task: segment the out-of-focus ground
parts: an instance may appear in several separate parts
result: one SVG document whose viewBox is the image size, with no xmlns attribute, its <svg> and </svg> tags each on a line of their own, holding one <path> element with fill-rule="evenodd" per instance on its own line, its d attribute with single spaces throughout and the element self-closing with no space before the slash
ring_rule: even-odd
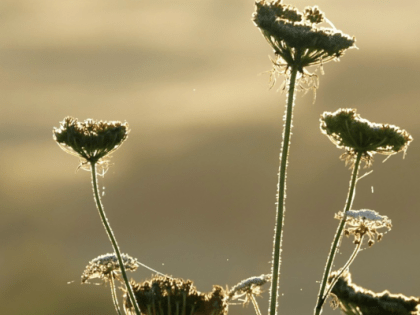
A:
<svg viewBox="0 0 420 315">
<path fill-rule="evenodd" d="M 0 303 L 3 314 L 24 315 L 115 315 L 108 286 L 80 285 L 80 276 L 88 261 L 112 250 L 94 206 L 88 171 L 75 172 L 78 160 L 64 153 L 52 140 L 52 129 L 68 114 L 82 119 L 127 120 L 131 127 L 129 139 L 113 156 L 113 165 L 100 184 L 106 193 L 102 200 L 122 250 L 160 271 L 193 280 L 200 291 L 210 291 L 213 284 L 232 286 L 244 278 L 270 272 L 278 161 L 285 95 L 268 88 L 271 50 L 250 18 L 254 8 L 253 2 L 241 0 L 219 1 L 138 1 L 92 0 L 88 1 L 2 0 L 0 4 L 0 195 L 1 205 L 0 236 Z M 359 182 L 353 209 L 369 208 L 391 217 L 394 227 L 380 243 L 361 253 L 351 268 L 354 281 L 373 290 L 418 295 L 419 263 L 420 150 L 419 97 L 420 72 L 419 1 L 311 1 L 297 0 L 292 3 L 302 10 L 307 5 L 319 5 L 336 27 L 357 38 L 358 50 L 348 51 L 340 62 L 325 65 L 315 103 L 311 92 L 297 96 L 289 168 L 281 285 L 280 314 L 312 314 L 327 254 L 338 223 L 333 217 L 344 205 L 351 171 L 338 158 L 340 153 L 319 130 L 319 114 L 343 107 L 355 107 L 363 117 L 375 122 L 392 123 L 408 130 L 415 138 L 404 161 L 401 153 L 382 164 L 382 156 L 376 156 L 372 174 Z M 351 253 L 352 241 L 345 239 L 336 266 L 340 267 Z M 252 307 L 231 306 L 229 314 L 254 314 Z M 140 269 L 132 276 L 139 281 L 151 276 L 148 270 Z M 266 295 L 258 301 L 265 314 L 269 300 Z M 327 305 L 323 314 L 339 314 Z"/>
</svg>

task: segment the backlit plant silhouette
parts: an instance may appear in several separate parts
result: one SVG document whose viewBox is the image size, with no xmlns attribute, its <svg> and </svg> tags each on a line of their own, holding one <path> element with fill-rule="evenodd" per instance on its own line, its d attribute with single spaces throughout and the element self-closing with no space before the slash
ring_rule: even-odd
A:
<svg viewBox="0 0 420 315">
<path fill-rule="evenodd" d="M 309 84 L 314 90 L 317 86 L 316 75 L 309 73 L 307 67 L 317 65 L 321 66 L 328 61 L 335 60 L 342 56 L 347 49 L 355 47 L 355 39 L 333 28 L 320 27 L 319 25 L 326 20 L 324 14 L 316 7 L 307 7 L 302 13 L 292 6 L 283 4 L 280 0 L 270 1 L 256 1 L 256 9 L 253 15 L 253 21 L 272 48 L 276 57 L 273 61 L 273 75 L 282 74 L 286 77 L 287 100 L 286 102 L 280 160 L 275 231 L 272 259 L 272 281 L 270 294 L 269 315 L 276 315 L 279 284 L 281 257 L 281 249 L 285 209 L 286 183 L 286 173 L 288 160 L 295 94 L 296 81 L 299 88 L 304 89 L 304 84 Z"/>
<path fill-rule="evenodd" d="M 331 60 L 337 61 L 349 48 L 355 48 L 355 39 L 337 30 L 318 7 L 308 7 L 302 12 L 280 0 L 269 1 L 259 0 L 251 18 L 273 50 L 274 56 L 271 77 L 273 85 L 278 76 L 283 75 L 285 79 L 283 89 L 287 91 L 278 178 L 276 212 L 272 258 L 271 273 L 249 278 L 226 290 L 216 284 L 210 293 L 199 292 L 191 281 L 173 277 L 159 272 L 141 263 L 136 259 L 121 252 L 104 210 L 98 190 L 97 174 L 104 176 L 109 167 L 110 154 L 119 148 L 128 137 L 129 129 L 127 122 L 86 120 L 81 122 L 72 117 L 67 117 L 60 123 L 60 127 L 53 129 L 53 138 L 62 150 L 79 158 L 79 168 L 90 171 L 95 203 L 114 252 L 97 257 L 89 262 L 82 275 L 82 284 L 96 278 L 110 285 L 112 298 L 117 314 L 121 314 L 115 280 L 122 283 L 121 291 L 123 295 L 123 312 L 128 315 L 225 315 L 237 299 L 245 304 L 252 303 L 257 315 L 262 315 L 256 299 L 265 283 L 271 282 L 268 314 L 278 315 L 277 305 L 280 276 L 282 239 L 285 212 L 286 178 L 294 105 L 296 91 L 304 91 L 318 88 L 318 76 L 307 69 L 313 66 L 321 67 Z M 375 293 L 353 284 L 349 269 L 364 244 L 370 247 L 379 242 L 392 226 L 390 218 L 370 209 L 352 210 L 360 167 L 363 161 L 366 167 L 370 167 L 376 154 L 391 155 L 406 151 L 413 139 L 408 132 L 393 125 L 372 123 L 358 115 L 355 109 L 339 109 L 334 112 L 323 112 L 320 121 L 320 129 L 343 153 L 340 157 L 352 170 L 347 198 L 343 210 L 336 213 L 334 217 L 340 221 L 327 260 L 314 311 L 314 315 L 321 315 L 327 297 L 332 297 L 333 307 L 338 307 L 347 315 L 367 315 L 420 314 L 420 299 L 391 294 L 387 291 L 380 293 Z M 333 262 L 343 236 L 352 236 L 356 248 L 342 268 L 332 272 Z M 140 266 L 147 268 L 156 274 L 149 279 L 139 283 L 127 278 L 127 270 L 134 271 Z"/>
<path fill-rule="evenodd" d="M 351 210 L 355 194 L 356 187 L 361 161 L 364 161 L 367 167 L 371 165 L 375 154 L 392 155 L 402 151 L 406 151 L 412 140 L 411 134 L 393 125 L 372 123 L 367 120 L 362 118 L 357 114 L 355 109 L 340 109 L 333 113 L 327 111 L 322 115 L 320 127 L 322 132 L 339 148 L 346 151 L 339 157 L 352 165 L 353 169 L 347 198 L 343 212 L 339 213 L 337 217 L 341 219 L 340 223 L 333 241 L 321 284 L 315 311 L 316 315 L 321 314 L 323 304 L 334 286 L 336 279 L 332 280 L 332 284 L 327 288 L 327 283 L 342 234 L 345 224 L 356 225 L 356 228 L 350 228 L 346 230 L 346 234 L 354 234 L 356 238 L 355 242 L 357 246 L 354 253 L 350 259 L 348 264 L 341 271 L 345 271 L 353 260 L 360 248 L 361 242 L 364 235 L 369 235 L 369 245 L 372 246 L 374 241 L 372 236 L 377 235 L 379 240 L 382 238 L 382 234 L 377 234 L 376 228 L 381 227 L 391 228 L 391 224 L 386 217 L 382 217 L 373 211 L 355 212 Z"/>
<path fill-rule="evenodd" d="M 128 124 L 117 121 L 111 122 L 96 121 L 91 119 L 81 122 L 74 118 L 70 117 L 66 117 L 60 124 L 60 128 L 53 128 L 53 138 L 62 149 L 66 152 L 79 157 L 80 161 L 79 167 L 91 171 L 92 182 L 94 197 L 99 214 L 114 251 L 118 260 L 118 264 L 128 293 L 132 301 L 137 315 L 141 315 L 139 307 L 135 301 L 134 293 L 128 279 L 125 266 L 122 255 L 115 237 L 104 211 L 98 190 L 97 177 L 97 166 L 101 168 L 102 174 L 106 173 L 109 163 L 106 157 L 111 153 L 118 149 L 127 138 L 129 131 Z"/>
</svg>

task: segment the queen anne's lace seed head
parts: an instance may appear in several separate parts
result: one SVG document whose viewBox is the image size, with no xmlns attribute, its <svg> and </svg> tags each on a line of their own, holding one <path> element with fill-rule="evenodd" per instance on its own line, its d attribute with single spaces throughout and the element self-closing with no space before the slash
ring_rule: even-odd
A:
<svg viewBox="0 0 420 315">
<path fill-rule="evenodd" d="M 357 285 L 352 282 L 351 274 L 349 272 L 345 272 L 338 280 L 331 292 L 334 299 L 332 304 L 333 308 L 340 307 L 344 314 L 383 315 L 416 315 L 420 314 L 420 298 L 411 296 L 409 297 L 402 294 L 392 294 L 387 290 L 377 293 Z M 338 273 L 337 271 L 330 274 L 329 283 L 337 277 Z"/>
<path fill-rule="evenodd" d="M 117 121 L 97 121 L 90 119 L 80 122 L 75 118 L 68 116 L 60 123 L 60 128 L 53 128 L 53 138 L 64 151 L 80 158 L 81 163 L 80 165 L 83 169 L 90 170 L 89 162 L 99 164 L 102 168 L 106 170 L 108 165 L 108 161 L 104 160 L 104 157 L 117 150 L 128 137 L 129 129 L 128 124 Z"/>
<path fill-rule="evenodd" d="M 171 278 L 163 276 L 154 276 L 151 280 L 138 283 L 131 281 L 131 285 L 136 299 L 142 314 L 152 314 L 169 315 L 179 314 L 194 315 L 225 315 L 227 311 L 226 295 L 223 289 L 219 286 L 213 286 L 213 291 L 207 294 L 197 291 L 192 281 L 175 278 Z M 135 313 L 130 300 L 125 293 L 124 298 L 124 309 L 127 315 L 134 315 Z"/>
<path fill-rule="evenodd" d="M 387 230 L 391 230 L 392 226 L 391 220 L 386 216 L 382 216 L 377 212 L 373 210 L 364 209 L 362 210 L 350 210 L 346 212 L 339 212 L 335 214 L 335 218 L 340 220 L 345 219 L 346 225 L 344 232 L 345 236 L 349 236 L 350 234 L 354 235 L 354 244 L 360 244 L 364 235 L 368 235 L 369 239 L 368 241 L 368 245 L 371 246 L 375 243 L 375 238 L 378 242 L 382 239 L 383 235 L 382 233 L 378 233 L 377 229 L 386 228 Z"/>
<path fill-rule="evenodd" d="M 121 271 L 118 259 L 115 254 L 105 254 L 98 257 L 89 262 L 84 271 L 81 277 L 82 283 L 86 283 L 90 279 L 98 278 L 105 282 L 109 281 L 111 277 L 115 277 L 119 275 Z M 135 271 L 139 266 L 139 262 L 134 258 L 126 254 L 122 254 L 122 259 L 124 264 L 125 270 Z"/>
<path fill-rule="evenodd" d="M 260 287 L 269 281 L 271 281 L 271 275 L 267 274 L 266 275 L 262 275 L 257 277 L 251 277 L 242 281 L 236 285 L 231 288 L 228 293 L 228 297 L 231 301 L 231 299 L 235 299 L 235 296 L 240 296 L 244 294 L 254 294 L 259 295 L 261 290 L 260 291 Z"/>
<path fill-rule="evenodd" d="M 331 60 L 336 60 L 343 55 L 346 50 L 355 46 L 355 39 L 335 29 L 319 27 L 316 25 L 323 22 L 325 18 L 324 13 L 319 10 L 318 7 L 307 7 L 303 14 L 292 6 L 283 4 L 278 0 L 271 1 L 267 0 L 258 0 L 256 3 L 256 9 L 252 17 L 253 21 L 273 48 L 278 58 L 275 64 L 278 68 L 285 67 L 286 71 L 289 67 L 296 66 L 301 73 L 304 74 L 304 68 L 309 66 L 322 64 Z"/>
<path fill-rule="evenodd" d="M 373 155 L 377 153 L 387 155 L 392 155 L 402 151 L 406 151 L 409 145 L 413 139 L 408 132 L 394 125 L 373 123 L 360 117 L 360 115 L 356 113 L 356 109 L 340 109 L 335 112 L 324 112 L 321 117 L 320 122 L 320 126 L 322 133 L 326 135 L 338 148 L 343 148 L 347 151 L 340 157 L 348 162 L 353 163 L 358 153 L 362 154 L 362 158 L 369 166 L 373 159 Z"/>
</svg>

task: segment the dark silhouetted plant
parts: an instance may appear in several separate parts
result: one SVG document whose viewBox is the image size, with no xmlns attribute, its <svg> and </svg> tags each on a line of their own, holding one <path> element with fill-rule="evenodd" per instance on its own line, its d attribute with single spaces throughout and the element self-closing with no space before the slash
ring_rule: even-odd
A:
<svg viewBox="0 0 420 315">
<path fill-rule="evenodd" d="M 290 142 L 296 82 L 298 89 L 305 89 L 306 84 L 315 90 L 317 86 L 317 76 L 309 72 L 306 68 L 315 65 L 321 66 L 328 61 L 336 60 L 343 55 L 346 50 L 355 46 L 355 39 L 333 28 L 326 28 L 319 25 L 326 20 L 324 13 L 316 7 L 307 7 L 302 13 L 292 6 L 283 4 L 281 0 L 267 1 L 256 1 L 256 8 L 252 17 L 255 24 L 274 51 L 275 57 L 273 64 L 272 78 L 274 82 L 276 75 L 281 74 L 286 76 L 284 89 L 288 89 L 284 121 L 280 160 L 275 231 L 272 258 L 272 280 L 269 307 L 269 315 L 275 315 L 277 311 L 277 305 L 281 258 L 281 249 L 285 209 L 286 185 L 286 174 Z"/>
<path fill-rule="evenodd" d="M 321 116 L 320 123 L 321 130 L 339 149 L 346 149 L 340 158 L 351 164 L 352 169 L 353 169 L 347 198 L 344 209 L 338 216 L 341 220 L 331 247 L 320 288 L 315 309 L 315 315 L 321 314 L 323 305 L 332 287 L 327 288 L 327 282 L 330 277 L 331 270 L 345 224 L 357 224 L 356 229 L 351 228 L 347 229 L 347 234 L 354 234 L 356 238 L 356 254 L 360 248 L 361 240 L 364 235 L 368 234 L 370 246 L 373 244 L 373 235 L 376 235 L 375 224 L 379 224 L 383 227 L 391 227 L 390 221 L 388 222 L 386 217 L 381 217 L 375 212 L 350 212 L 354 198 L 361 161 L 365 162 L 367 167 L 372 164 L 374 154 L 392 155 L 402 151 L 406 151 L 413 138 L 405 131 L 393 125 L 372 123 L 367 120 L 362 118 L 357 114 L 355 109 L 340 109 L 333 113 L 326 112 Z M 351 262 L 356 257 L 352 255 Z M 343 271 L 349 267 L 346 265 Z"/>
</svg>

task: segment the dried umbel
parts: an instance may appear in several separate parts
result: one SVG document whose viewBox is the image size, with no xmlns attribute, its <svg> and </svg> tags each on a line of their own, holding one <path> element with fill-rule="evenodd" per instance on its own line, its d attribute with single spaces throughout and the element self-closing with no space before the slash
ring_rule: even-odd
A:
<svg viewBox="0 0 420 315">
<path fill-rule="evenodd" d="M 343 233 L 347 236 L 354 235 L 354 244 L 360 244 L 363 238 L 366 234 L 369 238 L 368 245 L 371 246 L 375 243 L 375 240 L 379 241 L 383 238 L 383 233 L 380 233 L 376 230 L 383 228 L 390 230 L 392 226 L 391 221 L 387 216 L 381 216 L 378 212 L 371 210 L 366 209 L 362 210 L 350 210 L 344 213 L 340 212 L 335 215 L 335 218 L 341 220 L 345 217 L 346 226 Z"/>
<path fill-rule="evenodd" d="M 302 15 L 296 8 L 289 5 L 282 4 L 280 0 L 260 0 L 256 2 L 256 9 L 252 17 L 255 24 L 261 31 L 264 36 L 272 47 L 278 59 L 273 63 L 279 68 L 284 67 L 287 69 L 294 66 L 298 67 L 299 72 L 303 74 L 305 67 L 322 64 L 332 60 L 336 60 L 343 55 L 346 50 L 355 46 L 355 39 L 333 28 L 320 27 L 319 24 L 326 20 L 324 13 L 319 10 L 318 7 L 307 7 Z"/>
<path fill-rule="evenodd" d="M 213 291 L 207 294 L 198 292 L 190 280 L 177 279 L 161 276 L 156 276 L 150 280 L 142 283 L 131 282 L 135 297 L 140 308 L 142 314 L 149 315 L 221 315 L 227 313 L 226 295 L 223 289 L 218 286 L 214 286 Z M 124 308 L 127 315 L 134 314 L 132 304 L 125 293 L 124 300 Z"/>
<path fill-rule="evenodd" d="M 118 121 L 97 121 L 90 119 L 80 122 L 75 118 L 68 116 L 60 124 L 60 128 L 53 128 L 53 138 L 64 151 L 80 158 L 81 163 L 80 165 L 83 169 L 90 170 L 90 163 L 98 164 L 106 171 L 108 162 L 103 158 L 118 149 L 127 138 L 129 131 L 128 123 L 122 123 Z"/>
<path fill-rule="evenodd" d="M 353 163 L 358 153 L 361 153 L 361 159 L 370 165 L 373 159 L 373 155 L 377 153 L 387 155 L 392 155 L 402 151 L 406 151 L 412 140 L 411 135 L 406 131 L 394 125 L 373 123 L 360 117 L 360 115 L 356 113 L 356 109 L 340 109 L 335 112 L 324 112 L 321 117 L 320 122 L 320 127 L 323 134 L 327 135 L 330 140 L 339 148 L 343 148 L 347 151 L 340 157 L 348 162 Z"/>
<path fill-rule="evenodd" d="M 347 272 L 338 279 L 338 280 L 331 292 L 333 299 L 331 304 L 333 308 L 340 307 L 344 314 L 351 315 L 420 315 L 420 299 L 415 297 L 407 297 L 402 294 L 392 294 L 387 290 L 380 293 L 376 293 L 352 283 L 351 274 Z M 330 277 L 330 281 L 334 280 L 338 272 L 333 272 Z"/>
<path fill-rule="evenodd" d="M 252 302 L 254 308 L 257 315 L 262 315 L 261 311 L 255 298 L 255 296 L 260 296 L 262 292 L 261 287 L 263 285 L 270 281 L 271 281 L 272 276 L 268 274 L 264 275 L 255 277 L 251 277 L 242 281 L 236 285 L 232 287 L 229 291 L 227 295 L 227 300 L 228 302 L 244 297 L 243 302 L 244 306 Z"/>
<path fill-rule="evenodd" d="M 111 278 L 115 279 L 119 277 L 118 275 L 121 273 L 119 263 L 117 258 L 115 254 L 106 254 L 97 257 L 89 262 L 84 271 L 81 277 L 82 283 L 86 283 L 89 280 L 97 278 L 106 282 L 110 281 Z M 124 264 L 125 270 L 135 271 L 141 264 L 134 258 L 126 254 L 122 254 L 122 259 Z"/>
<path fill-rule="evenodd" d="M 233 299 L 237 296 L 241 296 L 245 294 L 250 294 L 259 295 L 261 292 L 261 286 L 265 284 L 271 280 L 271 275 L 267 274 L 266 275 L 262 275 L 257 277 L 251 277 L 242 281 L 236 285 L 231 288 L 228 293 L 228 298 L 229 300 Z"/>
</svg>

